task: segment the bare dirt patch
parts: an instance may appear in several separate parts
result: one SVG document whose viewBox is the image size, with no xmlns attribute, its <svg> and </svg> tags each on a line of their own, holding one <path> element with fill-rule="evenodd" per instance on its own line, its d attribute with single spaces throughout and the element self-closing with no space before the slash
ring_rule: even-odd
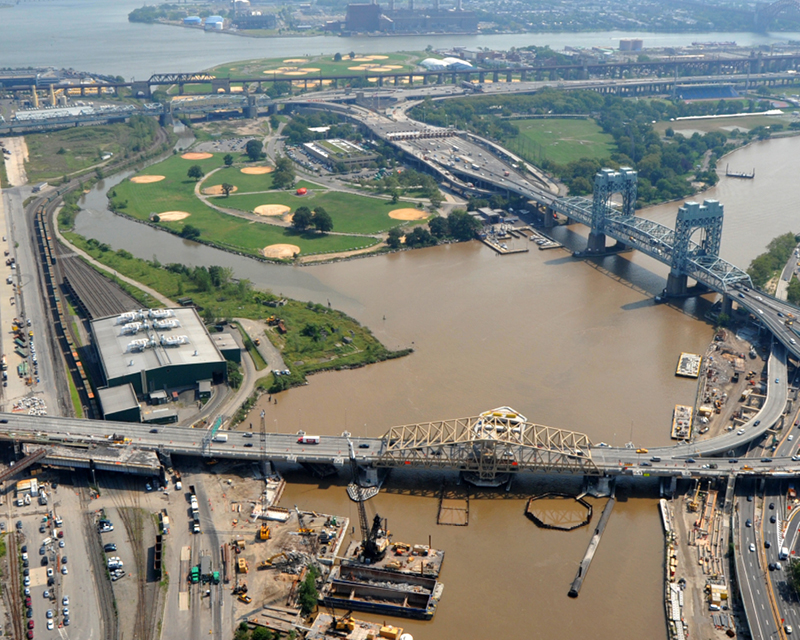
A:
<svg viewBox="0 0 800 640">
<path fill-rule="evenodd" d="M 263 216 L 281 216 L 290 211 L 290 208 L 284 205 L 274 204 L 258 205 L 254 210 L 255 214 Z"/>
<path fill-rule="evenodd" d="M 271 258 L 291 258 L 296 254 L 300 252 L 300 248 L 296 245 L 288 244 L 273 244 L 264 248 L 261 252 L 264 257 Z"/>
<path fill-rule="evenodd" d="M 189 217 L 191 214 L 187 212 L 181 211 L 169 211 L 158 214 L 160 221 L 165 222 L 179 221 Z"/>
<path fill-rule="evenodd" d="M 161 175 L 142 175 L 140 176 L 135 176 L 130 179 L 131 182 L 137 184 L 147 184 L 152 183 L 159 182 L 165 179 L 165 176 Z"/>
<path fill-rule="evenodd" d="M 424 211 L 412 208 L 403 208 L 394 210 L 389 213 L 389 218 L 400 220 L 420 220 L 429 217 L 428 213 Z"/>
<path fill-rule="evenodd" d="M 208 195 L 224 195 L 224 190 L 222 189 L 222 185 L 217 185 L 209 187 L 202 189 L 203 194 Z M 233 193 L 237 191 L 239 187 L 233 186 L 230 192 Z"/>
<path fill-rule="evenodd" d="M 181 154 L 181 158 L 188 160 L 202 160 L 207 159 L 213 157 L 212 153 L 198 152 L 189 152 L 182 155 Z"/>
<path fill-rule="evenodd" d="M 298 63 L 304 63 L 308 61 L 307 59 L 303 58 L 289 58 L 291 59 L 286 59 L 282 61 L 287 64 Z"/>
<path fill-rule="evenodd" d="M 240 173 L 251 175 L 259 175 L 266 174 L 270 173 L 274 171 L 273 167 L 262 166 L 260 167 L 247 167 L 240 169 Z"/>
</svg>

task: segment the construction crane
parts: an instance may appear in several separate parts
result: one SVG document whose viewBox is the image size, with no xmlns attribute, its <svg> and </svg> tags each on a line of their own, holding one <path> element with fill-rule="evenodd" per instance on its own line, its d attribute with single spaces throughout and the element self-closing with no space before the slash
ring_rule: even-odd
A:
<svg viewBox="0 0 800 640">
<path fill-rule="evenodd" d="M 306 540 L 306 544 L 310 545 L 314 557 L 316 557 L 318 553 L 317 537 L 313 535 L 313 529 L 306 526 L 304 518 L 297 505 L 293 505 L 297 514 L 299 526 L 298 533 Z"/>
<path fill-rule="evenodd" d="M 380 516 L 376 514 L 371 528 L 369 529 L 361 488 L 354 447 L 348 436 L 348 443 L 350 462 L 353 481 L 356 487 L 357 503 L 362 541 L 362 557 L 366 563 L 373 563 L 381 559 L 385 556 L 388 545 L 388 541 L 383 530 Z"/>
<path fill-rule="evenodd" d="M 696 482 L 696 489 L 693 497 L 689 501 L 687 506 L 690 511 L 694 512 L 698 511 L 699 507 L 699 495 L 701 487 L 699 478 Z"/>
<path fill-rule="evenodd" d="M 327 607 L 332 620 L 328 631 L 336 633 L 336 635 L 344 635 L 336 632 L 342 632 L 349 633 L 355 630 L 355 621 L 352 615 L 353 611 L 351 610 L 346 613 L 342 616 L 336 616 L 335 611 L 332 607 Z"/>
</svg>

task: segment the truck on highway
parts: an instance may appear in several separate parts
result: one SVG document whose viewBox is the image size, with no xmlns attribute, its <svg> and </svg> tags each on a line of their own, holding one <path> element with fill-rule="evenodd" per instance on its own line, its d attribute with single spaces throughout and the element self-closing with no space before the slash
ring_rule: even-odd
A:
<svg viewBox="0 0 800 640">
<path fill-rule="evenodd" d="M 199 567 L 195 565 L 195 566 L 192 567 L 190 577 L 191 582 L 194 584 L 198 583 L 200 578 L 200 572 Z"/>
<path fill-rule="evenodd" d="M 217 434 L 213 436 L 212 441 L 215 442 L 227 442 L 228 440 L 228 434 L 224 433 L 217 433 Z"/>
<path fill-rule="evenodd" d="M 209 555 L 204 555 L 201 557 L 200 568 L 201 578 L 203 583 L 208 583 L 212 578 L 212 574 L 211 559 Z"/>
<path fill-rule="evenodd" d="M 312 435 L 303 435 L 298 438 L 297 442 L 301 444 L 320 444 L 320 436 Z"/>
<path fill-rule="evenodd" d="M 784 560 L 788 559 L 789 555 L 788 547 L 782 546 L 779 553 L 779 558 L 780 560 Z"/>
</svg>

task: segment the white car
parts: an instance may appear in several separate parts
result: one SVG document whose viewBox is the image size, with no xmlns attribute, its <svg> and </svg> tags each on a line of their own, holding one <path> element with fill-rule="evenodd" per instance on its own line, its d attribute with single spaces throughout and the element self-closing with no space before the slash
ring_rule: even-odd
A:
<svg viewBox="0 0 800 640">
<path fill-rule="evenodd" d="M 30 585 L 30 578 L 29 576 L 25 576 L 23 582 L 24 587 L 29 587 Z"/>
<path fill-rule="evenodd" d="M 740 429 L 737 431 L 737 435 L 743 435 L 744 433 L 744 429 Z"/>
<path fill-rule="evenodd" d="M 47 570 L 47 577 L 53 577 L 54 575 L 53 569 L 50 567 L 48 567 Z"/>
<path fill-rule="evenodd" d="M 65 595 L 62 599 L 62 605 L 65 607 L 69 606 L 69 597 Z"/>
<path fill-rule="evenodd" d="M 788 441 L 792 441 L 794 439 L 794 435 L 792 434 L 790 434 L 787 439 Z"/>
<path fill-rule="evenodd" d="M 47 620 L 47 630 L 54 630 L 54 622 L 52 619 L 48 619 L 50 620 Z"/>
<path fill-rule="evenodd" d="M 62 575 L 66 575 L 68 574 L 68 570 L 66 565 L 64 565 L 61 567 L 61 571 Z"/>
<path fill-rule="evenodd" d="M 750 553 L 751 552 L 755 552 L 755 544 L 753 543 L 752 542 L 749 546 Z"/>
</svg>

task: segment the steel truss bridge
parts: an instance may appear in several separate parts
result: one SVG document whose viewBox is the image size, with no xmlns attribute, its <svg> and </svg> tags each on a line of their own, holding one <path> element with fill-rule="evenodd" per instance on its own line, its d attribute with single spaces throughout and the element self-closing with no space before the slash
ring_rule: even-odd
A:
<svg viewBox="0 0 800 640">
<path fill-rule="evenodd" d="M 455 470 L 474 475 L 479 481 L 492 481 L 502 474 L 532 471 L 547 473 L 576 473 L 586 475 L 602 475 L 592 459 L 590 448 L 592 444 L 585 434 L 531 423 L 509 408 L 504 407 L 478 416 L 392 427 L 384 437 L 382 449 L 374 465 L 380 467 L 428 468 Z"/>
<path fill-rule="evenodd" d="M 666 294 L 678 295 L 686 293 L 686 276 L 715 291 L 726 294 L 736 285 L 752 285 L 749 275 L 743 270 L 719 257 L 723 217 L 723 207 L 718 201 L 707 200 L 701 205 L 690 201 L 680 208 L 674 230 L 657 222 L 633 215 L 636 196 L 636 172 L 626 167 L 617 172 L 605 168 L 595 176 L 594 199 L 582 197 L 566 197 L 557 199 L 550 205 L 553 210 L 572 220 L 589 226 L 591 230 L 587 254 L 604 253 L 606 236 L 613 238 L 623 245 L 640 251 L 671 267 Z M 610 199 L 614 193 L 621 193 L 623 201 L 622 208 L 611 206 Z M 700 232 L 700 242 L 695 242 L 691 236 Z"/>
</svg>

